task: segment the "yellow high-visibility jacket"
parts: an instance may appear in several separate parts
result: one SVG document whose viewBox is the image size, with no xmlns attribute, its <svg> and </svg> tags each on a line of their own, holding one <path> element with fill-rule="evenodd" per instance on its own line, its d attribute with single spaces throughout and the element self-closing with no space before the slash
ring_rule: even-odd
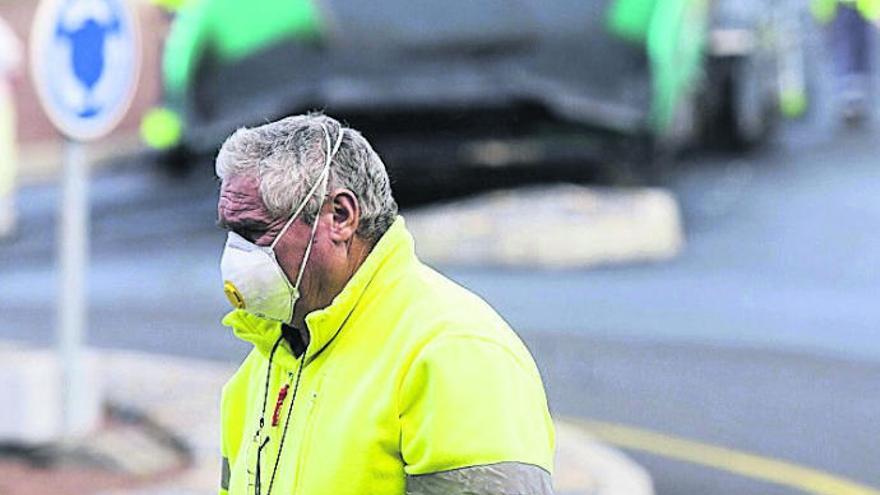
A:
<svg viewBox="0 0 880 495">
<path fill-rule="evenodd" d="M 259 472 L 261 493 L 292 495 L 396 495 L 405 493 L 407 482 L 424 474 L 511 462 L 551 472 L 554 452 L 554 431 L 541 378 L 530 353 L 504 320 L 483 300 L 419 262 L 414 252 L 414 243 L 401 218 L 396 220 L 332 304 L 305 317 L 310 337 L 298 389 L 288 418 L 300 362 L 285 339 L 280 339 L 281 326 L 236 309 L 223 320 L 238 336 L 255 346 L 222 393 L 222 450 L 224 469 L 220 494 L 253 494 Z M 269 357 L 278 343 L 272 362 L 266 390 Z"/>
</svg>

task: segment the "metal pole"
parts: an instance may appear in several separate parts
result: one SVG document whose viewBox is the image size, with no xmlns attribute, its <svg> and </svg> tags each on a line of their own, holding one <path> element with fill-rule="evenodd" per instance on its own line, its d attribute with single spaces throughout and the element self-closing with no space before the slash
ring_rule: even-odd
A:
<svg viewBox="0 0 880 495">
<path fill-rule="evenodd" d="M 63 412 L 63 433 L 66 440 L 75 436 L 84 423 L 84 378 L 82 346 L 87 317 L 87 304 L 85 279 L 88 260 L 88 189 L 85 144 L 68 140 L 65 146 L 64 168 L 60 212 L 59 251 L 60 267 L 58 344 L 62 376 Z"/>
</svg>

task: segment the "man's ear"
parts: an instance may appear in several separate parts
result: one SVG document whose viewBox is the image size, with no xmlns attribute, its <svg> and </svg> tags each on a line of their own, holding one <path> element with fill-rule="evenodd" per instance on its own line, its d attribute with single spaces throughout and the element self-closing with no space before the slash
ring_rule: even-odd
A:
<svg viewBox="0 0 880 495">
<path fill-rule="evenodd" d="M 350 241 L 356 233 L 359 226 L 360 214 L 359 204 L 357 198 L 354 193 L 347 189 L 341 188 L 333 191 L 330 195 L 330 205 L 332 209 L 332 222 L 330 231 L 331 241 L 336 242 L 344 243 Z"/>
</svg>

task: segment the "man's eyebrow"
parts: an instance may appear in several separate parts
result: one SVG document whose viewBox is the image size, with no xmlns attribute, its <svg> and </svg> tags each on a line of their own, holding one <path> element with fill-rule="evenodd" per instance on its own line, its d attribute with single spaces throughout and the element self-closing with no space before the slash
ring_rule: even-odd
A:
<svg viewBox="0 0 880 495">
<path fill-rule="evenodd" d="M 261 221 L 249 219 L 245 219 L 237 221 L 229 221 L 219 216 L 216 222 L 217 227 L 227 230 L 238 229 L 250 231 L 263 231 L 268 229 L 269 225 L 266 223 Z"/>
</svg>

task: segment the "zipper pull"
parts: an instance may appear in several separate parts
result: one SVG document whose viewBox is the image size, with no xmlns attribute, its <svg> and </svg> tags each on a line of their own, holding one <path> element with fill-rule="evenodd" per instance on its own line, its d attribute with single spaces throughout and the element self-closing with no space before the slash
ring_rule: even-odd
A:
<svg viewBox="0 0 880 495">
<path fill-rule="evenodd" d="M 278 395 L 272 418 L 272 427 L 277 427 L 280 421 L 280 415 L 283 403 L 287 396 L 290 388 L 289 384 L 285 384 L 280 388 Z"/>
</svg>

